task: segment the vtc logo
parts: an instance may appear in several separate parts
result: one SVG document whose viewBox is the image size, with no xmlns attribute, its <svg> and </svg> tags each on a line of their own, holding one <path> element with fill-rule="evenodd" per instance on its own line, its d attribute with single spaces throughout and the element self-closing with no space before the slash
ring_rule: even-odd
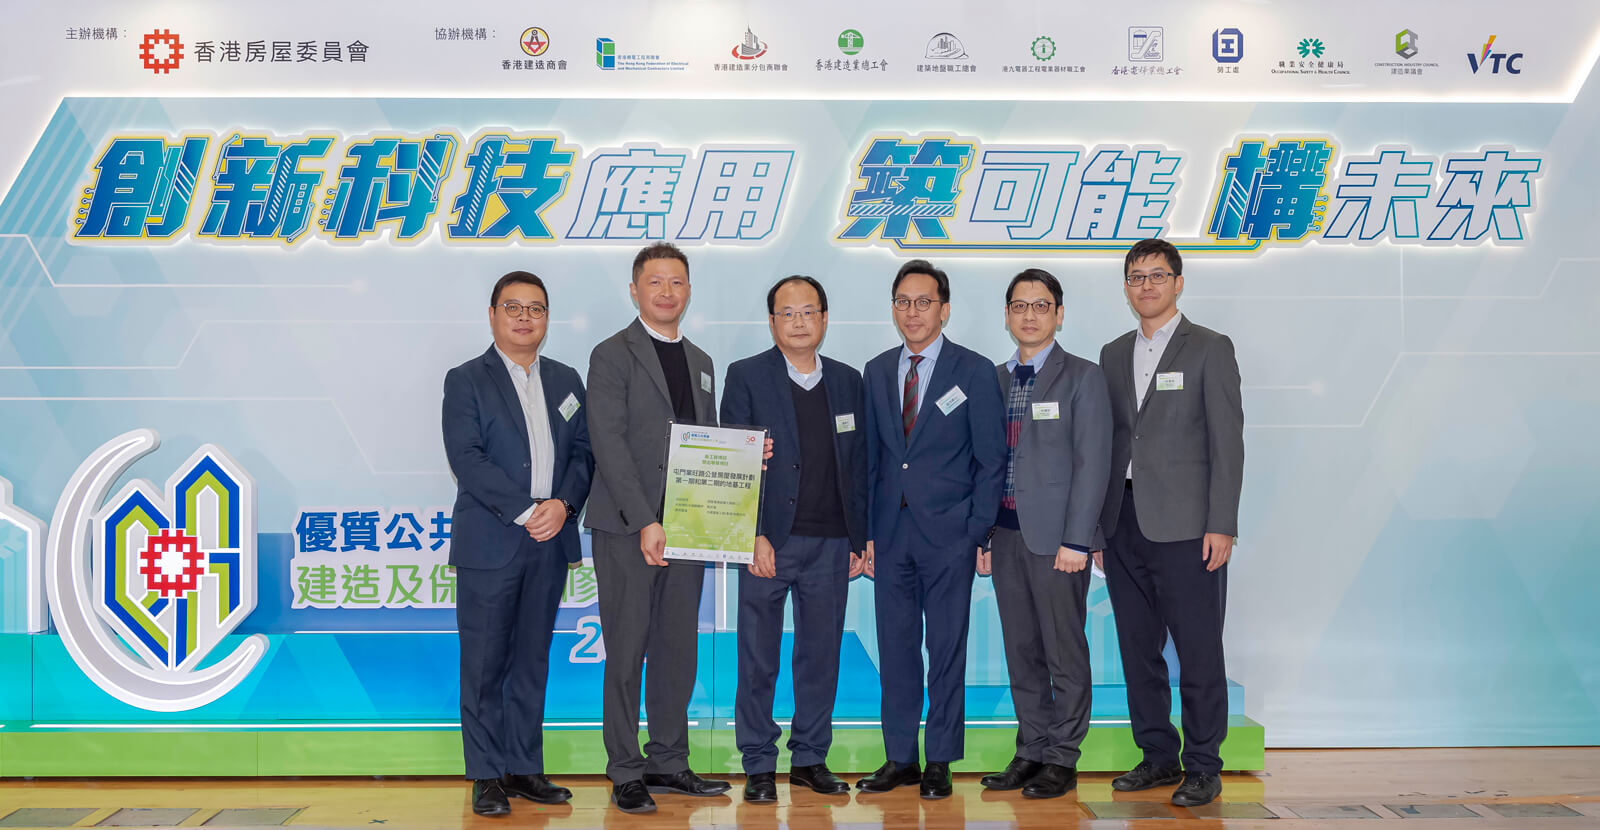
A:
<svg viewBox="0 0 1600 830">
<path fill-rule="evenodd" d="M 51 522 L 45 571 L 53 622 L 74 660 L 97 685 L 120 700 L 145 709 L 171 712 L 195 708 L 220 698 L 245 678 L 267 650 L 267 638 L 253 634 L 220 661 L 206 659 L 256 606 L 255 483 L 227 453 L 212 444 L 200 447 L 168 480 L 164 491 L 145 480 L 135 480 L 108 502 L 104 496 L 132 463 L 155 449 L 160 440 L 152 430 L 134 430 L 106 443 L 84 461 L 66 487 Z"/>
<path fill-rule="evenodd" d="M 1507 74 L 1520 74 L 1521 70 L 1517 65 L 1524 56 L 1523 53 L 1492 52 L 1492 48 L 1497 36 L 1491 35 L 1483 45 L 1480 53 L 1468 53 L 1467 58 L 1472 72 L 1476 74 L 1486 66 L 1491 66 L 1490 74 L 1499 74 L 1503 67 Z"/>
</svg>

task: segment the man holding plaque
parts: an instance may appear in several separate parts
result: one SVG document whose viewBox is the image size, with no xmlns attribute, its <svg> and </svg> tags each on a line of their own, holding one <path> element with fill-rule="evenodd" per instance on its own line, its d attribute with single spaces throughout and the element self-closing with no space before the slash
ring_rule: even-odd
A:
<svg viewBox="0 0 1600 830">
<path fill-rule="evenodd" d="M 670 421 L 716 425 L 714 368 L 710 357 L 680 334 L 680 323 L 691 295 L 687 257 L 672 244 L 657 243 L 640 250 L 633 262 L 630 294 L 640 310 L 639 318 L 595 347 L 590 359 L 588 423 L 597 469 L 585 522 L 592 531 L 602 630 L 607 654 L 603 685 L 603 738 L 608 757 L 607 774 L 613 782 L 612 800 L 626 813 L 656 810 L 651 792 L 714 797 L 730 788 L 726 782 L 704 780 L 688 769 L 688 709 L 696 673 L 698 609 L 705 569 L 704 563 L 665 559 L 666 536 L 662 515 Z M 647 655 L 651 663 L 644 695 L 650 738 L 641 753 L 639 735 L 641 668 Z"/>
<path fill-rule="evenodd" d="M 738 642 L 738 684 L 735 713 L 736 738 L 747 779 L 743 797 L 750 803 L 775 803 L 779 728 L 772 715 L 787 597 L 793 594 L 795 631 L 792 658 L 795 709 L 788 744 L 791 753 L 790 784 L 825 794 L 847 794 L 850 786 L 826 768 L 849 580 L 864 570 L 866 529 L 866 445 L 857 420 L 864 420 L 862 376 L 850 366 L 817 354 L 827 326 L 828 306 L 825 289 L 812 277 L 796 275 L 777 281 L 766 298 L 774 348 L 729 366 L 720 412 L 723 424 L 765 426 L 774 438 L 752 563 L 739 574 Z"/>
<path fill-rule="evenodd" d="M 905 345 L 883 352 L 868 363 L 865 371 L 870 508 L 867 574 L 874 576 L 886 764 L 857 784 L 869 793 L 920 783 L 923 798 L 944 798 L 952 793 L 949 764 L 963 757 L 965 672 L 970 596 L 978 558 L 998 513 L 1006 462 L 1004 405 L 994 367 L 987 359 L 946 339 L 941 331 L 950 314 L 948 276 L 924 260 L 912 260 L 900 268 L 891 287 L 893 317 Z M 927 668 L 926 771 L 919 769 L 918 727 L 922 708 L 924 631 L 929 661 Z"/>
</svg>

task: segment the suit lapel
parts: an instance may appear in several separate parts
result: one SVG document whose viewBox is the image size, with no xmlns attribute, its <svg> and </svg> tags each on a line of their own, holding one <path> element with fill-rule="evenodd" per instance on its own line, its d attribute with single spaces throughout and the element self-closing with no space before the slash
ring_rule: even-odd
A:
<svg viewBox="0 0 1600 830">
<path fill-rule="evenodd" d="M 909 448 L 914 445 L 919 435 L 925 431 L 925 425 L 932 415 L 938 408 L 936 402 L 949 388 L 950 380 L 954 374 L 955 354 L 951 342 L 947 337 L 937 359 L 924 396 L 920 399 L 916 417 L 911 434 L 905 445 Z"/>
<path fill-rule="evenodd" d="M 628 328 L 627 341 L 634 358 L 642 364 L 671 411 L 671 396 L 660 363 L 660 359 L 651 341 L 651 335 L 644 330 L 644 324 L 637 318 Z"/>
<path fill-rule="evenodd" d="M 772 426 L 778 434 L 773 436 L 789 442 L 787 446 L 798 446 L 799 439 L 797 418 L 793 404 L 793 392 L 788 388 L 790 383 L 786 359 L 775 346 L 769 353 L 767 371 L 763 372 L 763 381 L 768 384 L 767 393 L 775 396 L 782 395 L 790 402 L 787 406 L 781 404 L 775 407 L 782 422 Z M 824 384 L 828 377 L 824 374 Z"/>
<path fill-rule="evenodd" d="M 712 366 L 708 356 L 684 338 L 686 364 L 689 371 L 697 424 L 712 424 L 716 422 L 714 393 L 706 389 L 703 379 L 711 376 Z"/>
<path fill-rule="evenodd" d="M 1060 376 L 1066 364 L 1065 353 L 1058 343 L 1054 343 L 1044 365 L 1037 372 L 1030 401 L 1039 401 L 1041 397 Z M 1021 432 L 1031 433 L 1033 426 L 1033 419 L 1030 412 L 1024 411 L 1021 420 Z M 1007 385 L 1003 391 L 1009 401 L 1010 389 Z"/>
<path fill-rule="evenodd" d="M 482 359 L 483 366 L 495 388 L 499 391 L 502 402 L 504 403 L 513 422 L 522 426 L 519 432 L 526 449 L 531 453 L 531 448 L 528 444 L 528 429 L 527 418 L 504 361 L 497 350 L 491 346 Z"/>
<path fill-rule="evenodd" d="M 1141 419 L 1153 400 L 1153 394 L 1158 376 L 1168 371 L 1182 350 L 1190 331 L 1189 321 L 1184 316 L 1174 329 L 1154 373 L 1147 384 L 1144 399 L 1144 406 L 1139 409 L 1135 421 Z"/>
</svg>

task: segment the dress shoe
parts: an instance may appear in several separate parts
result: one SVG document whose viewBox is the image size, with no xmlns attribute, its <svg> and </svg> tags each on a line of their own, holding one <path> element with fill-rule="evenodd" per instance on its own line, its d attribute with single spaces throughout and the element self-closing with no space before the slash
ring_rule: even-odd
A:
<svg viewBox="0 0 1600 830">
<path fill-rule="evenodd" d="M 774 803 L 778 800 L 774 773 L 768 772 L 766 773 L 756 773 L 748 776 L 744 787 L 743 798 L 747 803 Z"/>
<path fill-rule="evenodd" d="M 856 784 L 857 788 L 865 792 L 875 793 L 888 792 L 898 787 L 916 785 L 921 781 L 922 775 L 918 764 L 914 763 L 904 765 L 890 760 L 873 773 L 859 780 Z"/>
<path fill-rule="evenodd" d="M 668 774 L 646 774 L 643 778 L 644 783 L 650 793 L 672 793 L 700 797 L 713 797 L 727 792 L 731 787 L 729 782 L 705 779 L 686 769 L 676 773 Z"/>
<path fill-rule="evenodd" d="M 988 789 L 1007 791 L 1019 789 L 1044 767 L 1041 763 L 1015 756 L 1003 772 L 988 775 L 981 778 L 981 784 Z"/>
<path fill-rule="evenodd" d="M 542 774 L 514 775 L 508 774 L 501 779 L 503 788 L 508 796 L 521 798 L 544 804 L 558 804 L 567 802 L 573 796 L 570 790 L 553 784 L 548 777 Z"/>
<path fill-rule="evenodd" d="M 1187 773 L 1182 783 L 1176 790 L 1171 799 L 1172 803 L 1179 806 L 1190 807 L 1204 805 L 1216 799 L 1221 793 L 1222 786 L 1219 775 L 1215 773 L 1193 773 Z"/>
<path fill-rule="evenodd" d="M 1182 769 L 1176 766 L 1164 767 L 1155 767 L 1147 761 L 1143 761 L 1132 770 L 1114 779 L 1111 786 L 1117 791 L 1139 791 L 1177 783 L 1183 779 Z"/>
<path fill-rule="evenodd" d="M 499 779 L 480 779 L 474 781 L 472 793 L 472 808 L 475 814 L 485 816 L 504 816 L 510 814 L 510 807 L 506 792 Z"/>
<path fill-rule="evenodd" d="M 850 785 L 832 773 L 825 764 L 820 763 L 808 766 L 792 767 L 789 779 L 791 787 L 797 786 L 806 787 L 817 793 L 827 795 L 844 794 L 850 792 Z"/>
<path fill-rule="evenodd" d="M 635 780 L 619 784 L 614 786 L 611 799 L 620 810 L 627 813 L 646 813 L 653 812 L 658 808 L 642 781 Z"/>
<path fill-rule="evenodd" d="M 1061 797 L 1074 788 L 1077 782 L 1076 769 L 1054 764 L 1045 764 L 1039 772 L 1022 789 L 1022 795 L 1028 798 L 1041 799 Z"/>
<path fill-rule="evenodd" d="M 952 780 L 948 763 L 944 762 L 928 762 L 920 781 L 920 794 L 923 799 L 941 799 L 949 796 L 953 793 Z"/>
</svg>

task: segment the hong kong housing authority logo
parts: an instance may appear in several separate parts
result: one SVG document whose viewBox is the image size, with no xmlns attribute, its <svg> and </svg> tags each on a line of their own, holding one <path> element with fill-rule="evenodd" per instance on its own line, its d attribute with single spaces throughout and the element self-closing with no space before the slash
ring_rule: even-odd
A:
<svg viewBox="0 0 1600 830">
<path fill-rule="evenodd" d="M 257 571 L 254 482 L 228 453 L 213 445 L 202 446 L 171 475 L 162 491 L 146 480 L 134 480 L 108 501 L 105 494 L 134 462 L 159 446 L 157 433 L 142 428 L 117 437 L 93 452 L 74 473 L 58 502 L 49 531 L 44 572 L 53 623 L 75 662 L 100 688 L 125 703 L 148 710 L 172 712 L 196 708 L 226 695 L 249 674 L 267 650 L 267 638 L 253 634 L 223 658 L 200 665 L 255 608 Z"/>
<path fill-rule="evenodd" d="M 166 29 L 156 29 L 144 35 L 139 48 L 139 56 L 144 68 L 155 74 L 168 74 L 179 67 L 184 56 L 184 45 L 179 36 Z"/>
</svg>

